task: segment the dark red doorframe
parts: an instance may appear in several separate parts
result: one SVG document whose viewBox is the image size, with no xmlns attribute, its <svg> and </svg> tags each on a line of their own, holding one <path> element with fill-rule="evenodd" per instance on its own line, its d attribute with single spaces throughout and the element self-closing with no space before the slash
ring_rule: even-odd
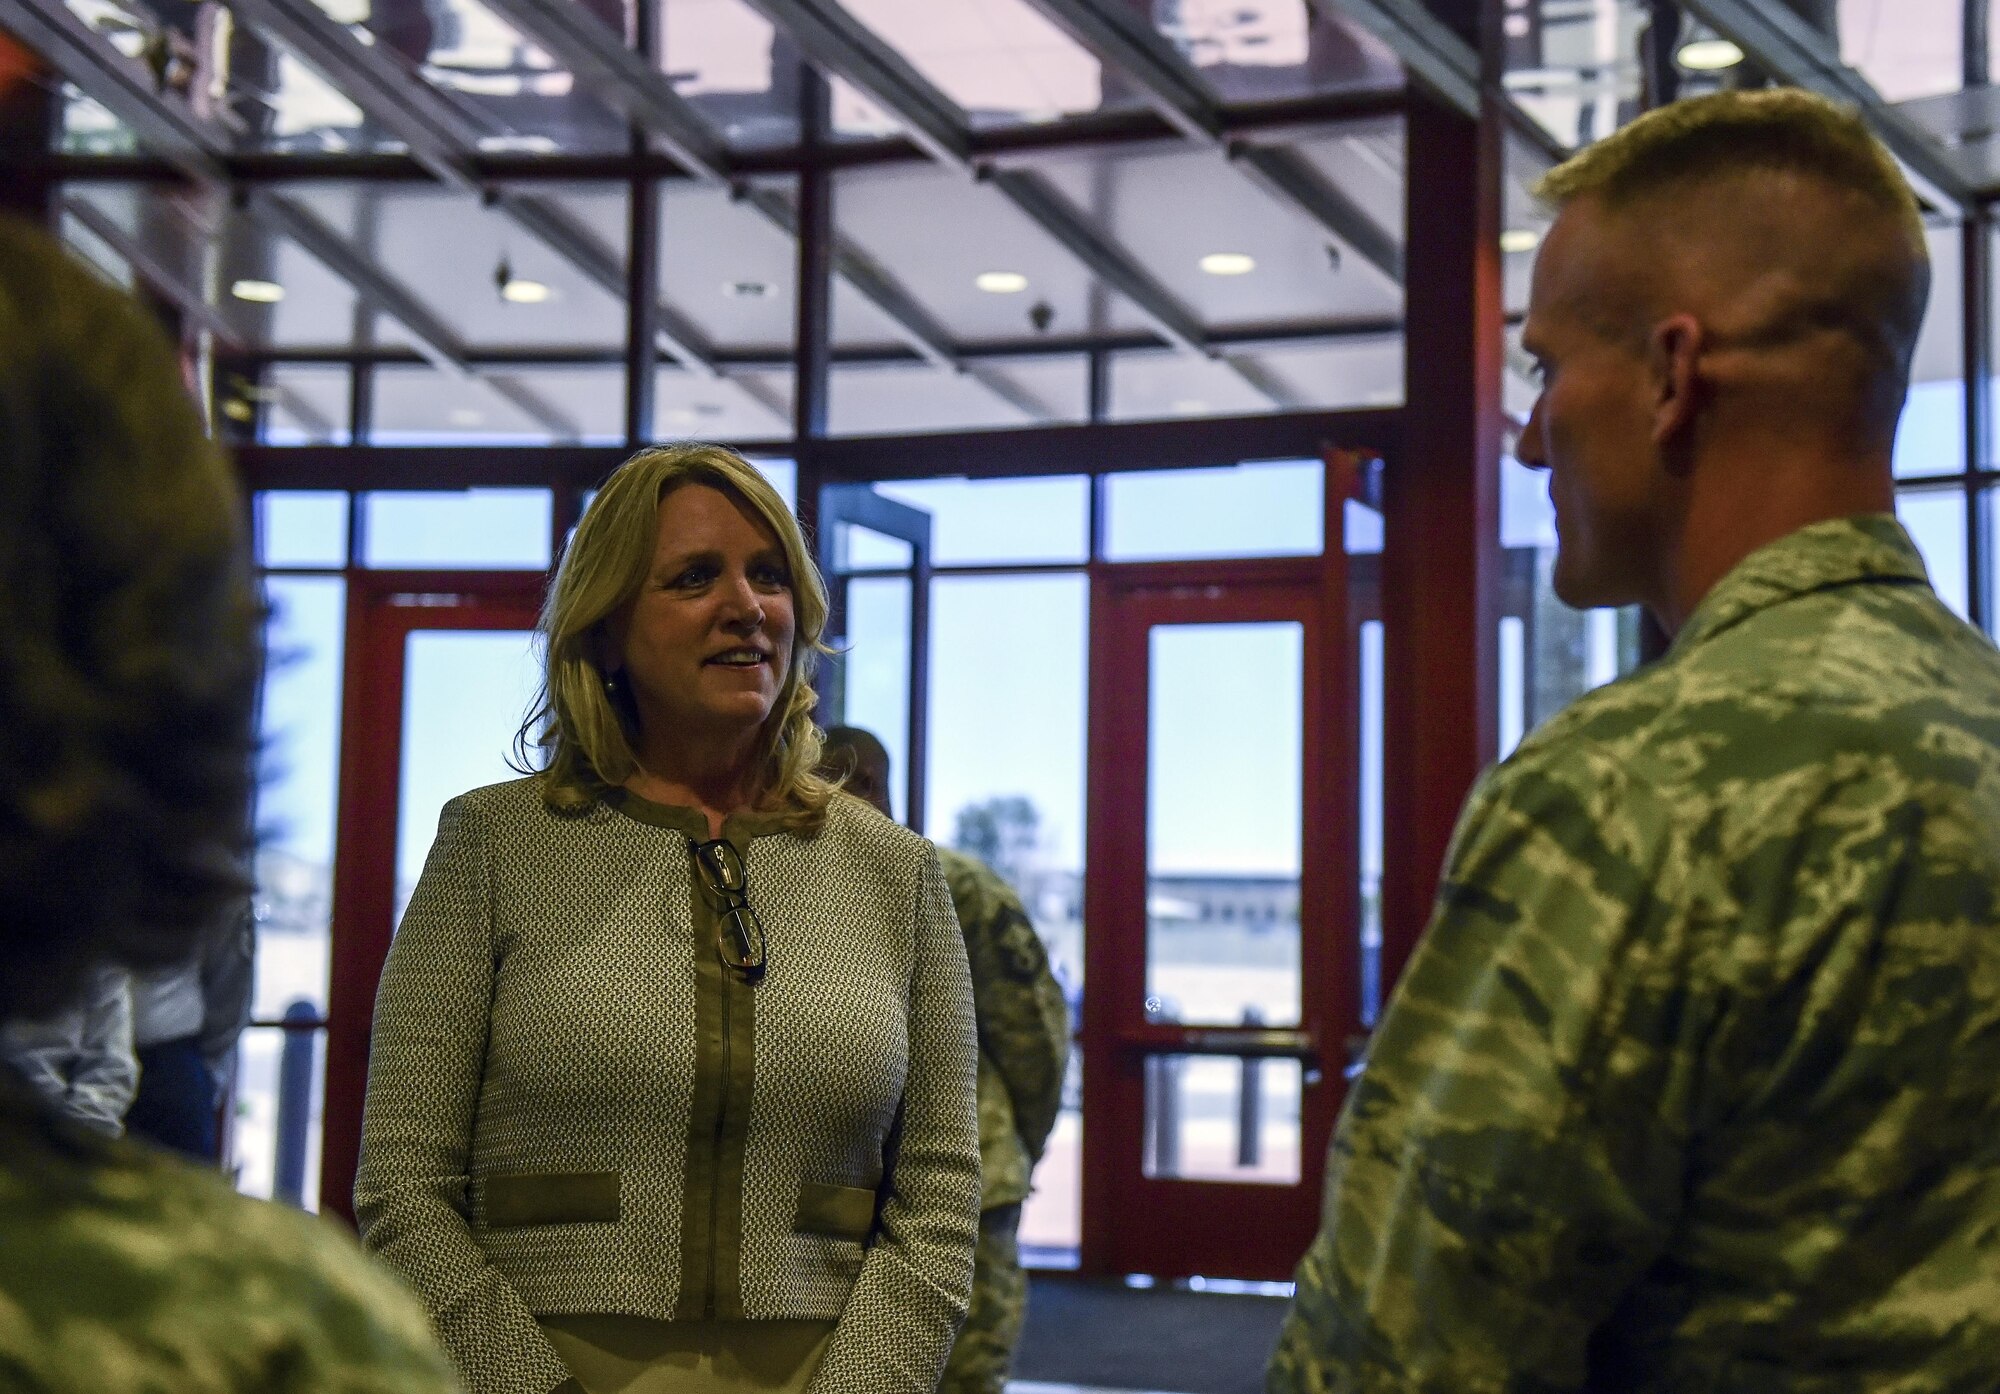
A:
<svg viewBox="0 0 2000 1394">
<path fill-rule="evenodd" d="M 406 642 L 410 632 L 425 630 L 512 630 L 533 628 L 547 579 L 543 572 L 356 572 L 349 572 L 333 893 L 320 1194 L 322 1211 L 352 1219 L 352 1195 L 359 1145 L 376 987 L 393 932 Z"/>
</svg>

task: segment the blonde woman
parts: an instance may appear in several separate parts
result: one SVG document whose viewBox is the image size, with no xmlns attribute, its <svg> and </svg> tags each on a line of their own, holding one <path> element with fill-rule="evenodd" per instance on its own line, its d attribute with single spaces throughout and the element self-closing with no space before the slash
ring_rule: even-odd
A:
<svg viewBox="0 0 2000 1394">
<path fill-rule="evenodd" d="M 644 450 L 616 471 L 583 518 L 544 608 L 544 695 L 524 734 L 542 748 L 543 772 L 453 799 L 386 962 L 377 1005 L 356 1205 L 365 1242 L 418 1290 L 472 1394 L 808 1390 L 812 1394 L 919 1394 L 934 1388 L 967 1304 L 979 1204 L 972 1001 L 962 943 L 934 849 L 814 775 L 819 749 L 809 676 L 827 614 L 825 592 L 791 513 L 751 465 L 715 446 Z"/>
</svg>

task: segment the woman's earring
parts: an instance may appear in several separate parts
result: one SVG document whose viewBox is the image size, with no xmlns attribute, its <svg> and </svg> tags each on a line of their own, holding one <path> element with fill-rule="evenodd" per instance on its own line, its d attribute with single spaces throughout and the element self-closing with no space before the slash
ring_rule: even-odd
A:
<svg viewBox="0 0 2000 1394">
<path fill-rule="evenodd" d="M 607 697 L 616 698 L 619 688 L 618 675 L 614 673 L 605 675 L 603 679 L 603 686 Z"/>
</svg>

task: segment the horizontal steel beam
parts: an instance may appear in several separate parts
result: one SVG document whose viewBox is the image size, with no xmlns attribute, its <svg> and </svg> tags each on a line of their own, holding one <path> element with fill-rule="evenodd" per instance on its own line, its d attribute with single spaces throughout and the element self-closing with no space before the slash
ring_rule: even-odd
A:
<svg viewBox="0 0 2000 1394">
<path fill-rule="evenodd" d="M 1036 163 L 1049 156 L 1084 156 L 1179 140 L 1184 134 L 1147 108 L 1119 108 L 1070 115 L 1054 122 L 977 130 L 970 134 L 972 160 L 981 165 Z M 1335 92 L 1227 105 L 1222 110 L 1225 138 L 1300 139 L 1317 135 L 1338 135 L 1351 125 L 1396 118 L 1406 106 L 1402 90 Z M 480 181 L 487 186 L 689 178 L 688 170 L 669 153 L 538 153 L 480 152 L 472 163 Z M 222 157 L 230 181 L 239 184 L 324 181 L 419 182 L 434 178 L 409 155 L 391 151 L 335 152 L 317 151 L 234 151 Z M 794 145 L 732 152 L 732 176 L 789 175 L 811 168 L 846 169 L 931 161 L 931 156 L 901 135 L 886 135 L 806 148 Z M 179 170 L 149 155 L 82 155 L 53 153 L 34 163 L 35 172 L 66 181 L 142 182 L 180 177 Z"/>
<path fill-rule="evenodd" d="M 1230 145 L 1229 156 L 1252 180 L 1274 197 L 1307 215 L 1319 226 L 1353 248 L 1362 259 L 1400 286 L 1404 280 L 1404 252 L 1400 240 L 1293 148 L 1262 146 L 1239 143 Z"/>
<path fill-rule="evenodd" d="M 106 36 L 92 29 L 60 0 L 0 0 L 0 24 L 41 55 L 61 75 L 131 128 L 140 141 L 182 174 L 203 181 L 219 181 L 230 142 L 224 130 L 200 119 L 184 103 L 168 98 L 158 87 L 151 71 L 142 63 L 123 54 Z"/>
</svg>

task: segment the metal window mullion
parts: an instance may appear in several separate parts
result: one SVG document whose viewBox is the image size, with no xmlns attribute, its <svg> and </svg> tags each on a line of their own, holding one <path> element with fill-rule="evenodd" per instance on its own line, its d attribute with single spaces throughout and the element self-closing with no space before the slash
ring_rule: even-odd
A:
<svg viewBox="0 0 2000 1394">
<path fill-rule="evenodd" d="M 1983 207 L 1968 211 L 1961 224 L 1964 459 L 1966 511 L 1966 564 L 1968 568 L 1968 617 L 1974 625 L 1991 632 L 1994 621 L 1994 589 L 1987 524 L 1990 498 L 1979 482 L 1991 449 L 1992 417 L 1992 232 L 1989 214 Z"/>
</svg>

